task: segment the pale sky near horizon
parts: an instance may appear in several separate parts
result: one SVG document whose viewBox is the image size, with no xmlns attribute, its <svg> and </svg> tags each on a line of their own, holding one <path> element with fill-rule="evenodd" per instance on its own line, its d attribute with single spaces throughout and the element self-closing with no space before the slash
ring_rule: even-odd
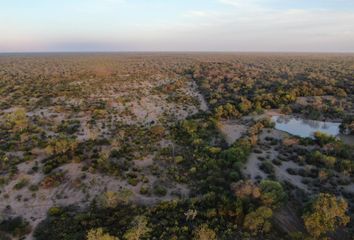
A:
<svg viewBox="0 0 354 240">
<path fill-rule="evenodd" d="M 316 52 L 354 52 L 354 0 L 144 0 L 7 0 L 0 0 L 0 52 L 75 51 L 285 51 Z"/>
</svg>

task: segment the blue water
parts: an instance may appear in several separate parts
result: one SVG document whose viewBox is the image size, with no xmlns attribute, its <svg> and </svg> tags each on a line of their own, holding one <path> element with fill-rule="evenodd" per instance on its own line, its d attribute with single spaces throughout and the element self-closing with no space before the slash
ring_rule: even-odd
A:
<svg viewBox="0 0 354 240">
<path fill-rule="evenodd" d="M 283 115 L 281 116 L 273 116 L 272 119 L 275 123 L 275 129 L 281 130 L 297 136 L 305 138 L 309 137 L 313 138 L 313 133 L 318 131 L 334 136 L 338 136 L 340 132 L 340 128 L 339 130 L 340 123 L 328 122 L 311 120 L 296 118 L 292 116 Z"/>
</svg>

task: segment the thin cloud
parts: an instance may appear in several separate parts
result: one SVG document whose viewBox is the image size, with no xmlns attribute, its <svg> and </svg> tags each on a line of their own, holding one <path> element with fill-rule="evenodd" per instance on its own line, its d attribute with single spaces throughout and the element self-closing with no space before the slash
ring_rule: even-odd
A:
<svg viewBox="0 0 354 240">
<path fill-rule="evenodd" d="M 138 1 L 133 2 L 121 0 L 87 0 L 73 5 L 82 11 L 79 15 L 68 2 L 61 6 L 65 8 L 55 13 L 57 17 L 47 16 L 47 25 L 41 20 L 37 21 L 34 13 L 26 11 L 33 16 L 32 22 L 28 20 L 28 16 L 20 21 L 22 15 L 12 17 L 17 11 L 12 14 L 8 12 L 6 18 L 2 17 L 10 24 L 0 25 L 0 30 L 7 33 L 0 39 L 0 51 L 13 50 L 33 49 L 33 46 L 47 50 L 84 49 L 84 50 L 107 49 L 162 51 L 178 50 L 207 51 L 354 51 L 354 8 L 330 8 L 319 5 L 315 8 L 313 4 L 304 6 L 305 0 L 284 0 L 281 7 L 275 3 L 281 4 L 280 0 L 205 0 L 209 3 L 197 5 L 171 1 L 161 2 L 154 0 L 153 8 Z M 64 11 L 68 18 L 59 18 Z M 67 13 L 70 8 L 71 16 Z"/>
<path fill-rule="evenodd" d="M 219 0 L 219 2 L 223 4 L 232 6 L 239 9 L 248 10 L 264 10 L 265 8 L 265 6 L 260 2 L 256 0 Z"/>
</svg>

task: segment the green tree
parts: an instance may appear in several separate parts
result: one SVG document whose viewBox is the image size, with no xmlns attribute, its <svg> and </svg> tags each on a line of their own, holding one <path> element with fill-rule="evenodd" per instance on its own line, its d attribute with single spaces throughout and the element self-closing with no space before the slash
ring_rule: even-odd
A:
<svg viewBox="0 0 354 240">
<path fill-rule="evenodd" d="M 228 117 L 237 117 L 239 116 L 239 112 L 237 111 L 235 106 L 232 104 L 228 103 L 224 105 L 225 115 Z"/>
<path fill-rule="evenodd" d="M 91 229 L 87 234 L 87 240 L 119 240 L 119 238 L 112 236 L 104 232 L 102 228 L 98 228 L 96 229 Z"/>
<path fill-rule="evenodd" d="M 342 198 L 337 198 L 334 195 L 321 193 L 320 195 L 315 198 L 312 202 L 309 210 L 303 216 L 305 226 L 308 232 L 314 237 L 318 238 L 330 232 L 335 231 L 338 227 L 347 225 L 350 220 L 346 213 L 348 209 L 348 205 L 346 201 Z"/>
<path fill-rule="evenodd" d="M 260 183 L 261 195 L 261 200 L 264 205 L 271 207 L 278 207 L 281 203 L 285 201 L 287 195 L 286 194 L 282 186 L 279 182 L 270 180 L 264 180 Z"/>
<path fill-rule="evenodd" d="M 238 106 L 238 107 L 240 111 L 240 112 L 244 113 L 247 113 L 252 107 L 252 102 L 251 102 L 246 98 L 243 97 L 241 100 L 241 101 Z"/>
<path fill-rule="evenodd" d="M 314 132 L 314 136 L 316 141 L 322 146 L 328 144 L 328 143 L 332 143 L 337 141 L 335 137 L 319 131 L 315 131 L 317 132 Z"/>
<path fill-rule="evenodd" d="M 329 156 L 323 155 L 323 156 L 322 160 L 326 167 L 328 168 L 332 168 L 334 167 L 337 160 L 335 157 L 331 156 Z"/>
<path fill-rule="evenodd" d="M 227 103 L 227 104 L 220 106 L 219 106 L 214 109 L 215 113 L 216 120 L 217 119 L 222 119 L 220 118 L 228 119 L 234 117 L 239 117 L 240 115 L 240 113 L 239 113 L 234 105 L 230 103 Z"/>
<path fill-rule="evenodd" d="M 148 225 L 148 221 L 146 217 L 144 216 L 137 216 L 134 221 L 133 223 L 133 227 L 128 230 L 124 235 L 124 239 L 129 240 L 139 240 L 143 237 L 147 237 L 151 231 L 151 229 L 146 225 Z"/>
<path fill-rule="evenodd" d="M 270 220 L 273 214 L 272 209 L 262 206 L 264 207 L 260 207 L 254 211 L 246 215 L 244 221 L 243 225 L 245 229 L 252 233 L 254 235 L 256 235 L 260 233 L 266 233 L 270 231 L 271 227 L 271 225 Z"/>
<path fill-rule="evenodd" d="M 215 117 L 216 119 L 220 119 L 222 118 L 224 114 L 224 110 L 223 106 L 219 106 L 214 109 L 215 113 Z"/>
</svg>

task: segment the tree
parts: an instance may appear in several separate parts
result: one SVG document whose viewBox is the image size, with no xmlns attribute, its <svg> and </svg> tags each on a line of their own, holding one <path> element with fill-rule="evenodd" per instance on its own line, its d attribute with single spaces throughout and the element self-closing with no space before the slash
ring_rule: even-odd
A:
<svg viewBox="0 0 354 240">
<path fill-rule="evenodd" d="M 194 239 L 197 240 L 217 240 L 216 233 L 205 224 L 203 224 L 196 229 L 194 233 Z"/>
<path fill-rule="evenodd" d="M 260 207 L 254 211 L 246 215 L 243 225 L 245 229 L 246 229 L 254 235 L 256 235 L 260 233 L 266 233 L 270 231 L 271 227 L 270 218 L 272 217 L 273 213 L 271 209 L 263 206 L 264 207 Z"/>
<path fill-rule="evenodd" d="M 245 181 L 242 180 L 238 182 L 231 185 L 231 188 L 236 197 L 243 199 L 248 198 L 252 198 L 256 199 L 260 197 L 261 196 L 261 192 L 258 186 L 256 186 L 251 180 Z"/>
<path fill-rule="evenodd" d="M 221 119 L 223 117 L 224 113 L 224 111 L 223 106 L 218 106 L 218 107 L 214 109 L 215 113 L 216 120 L 217 119 Z"/>
<path fill-rule="evenodd" d="M 352 134 L 353 136 L 354 132 L 354 117 L 352 116 L 345 118 L 340 126 L 340 128 L 341 132 L 347 134 Z"/>
<path fill-rule="evenodd" d="M 324 163 L 327 168 L 332 168 L 334 167 L 337 160 L 335 157 L 331 156 L 329 156 L 323 155 L 322 158 L 323 163 Z"/>
<path fill-rule="evenodd" d="M 225 118 L 223 119 L 228 119 L 234 117 L 239 117 L 240 115 L 240 113 L 239 113 L 234 105 L 230 103 L 227 103 L 227 104 L 216 107 L 214 111 L 215 111 L 215 117 L 218 119 Z"/>
<path fill-rule="evenodd" d="M 224 105 L 225 114 L 229 117 L 235 117 L 239 116 L 239 112 L 237 111 L 235 106 L 232 104 L 228 103 Z"/>
<path fill-rule="evenodd" d="M 139 240 L 143 237 L 147 237 L 151 231 L 151 229 L 146 225 L 148 225 L 148 221 L 146 217 L 144 216 L 137 216 L 134 221 L 133 223 L 133 227 L 128 230 L 124 235 L 124 239 L 129 240 Z"/>
<path fill-rule="evenodd" d="M 87 234 L 87 240 L 119 240 L 119 238 L 112 236 L 104 232 L 102 228 L 98 228 L 96 229 L 91 229 Z"/>
<path fill-rule="evenodd" d="M 119 198 L 117 193 L 115 192 L 108 191 L 103 194 L 103 195 L 100 199 L 101 206 L 105 208 L 114 208 L 118 205 L 119 201 Z"/>
<path fill-rule="evenodd" d="M 252 107 L 252 102 L 251 102 L 246 98 L 242 97 L 241 100 L 241 101 L 238 106 L 238 107 L 240 111 L 240 112 L 244 113 L 247 113 Z"/>
<path fill-rule="evenodd" d="M 127 204 L 130 200 L 130 199 L 133 194 L 131 190 L 127 189 L 124 189 L 117 192 L 108 191 L 103 194 L 98 200 L 101 206 L 105 208 L 114 208 L 118 206 L 118 204 Z"/>
<path fill-rule="evenodd" d="M 322 193 L 315 198 L 312 202 L 310 206 L 310 210 L 306 212 L 303 216 L 305 226 L 307 230 L 312 236 L 317 238 L 330 232 L 335 231 L 338 227 L 347 225 L 350 220 L 346 213 L 348 209 L 348 205 L 346 201 L 342 198 L 336 198 L 336 196 L 329 194 Z"/>
<path fill-rule="evenodd" d="M 279 182 L 270 180 L 264 180 L 260 183 L 261 195 L 261 199 L 263 204 L 269 207 L 276 207 L 280 205 L 286 198 L 286 194 L 282 186 Z"/>
<path fill-rule="evenodd" d="M 328 144 L 328 143 L 332 143 L 337 141 L 335 137 L 319 131 L 317 131 L 313 133 L 315 140 L 322 146 Z"/>
<path fill-rule="evenodd" d="M 244 146 L 240 144 L 234 144 L 234 146 L 227 149 L 221 152 L 220 157 L 230 164 L 232 164 L 236 162 L 240 162 L 245 163 L 247 160 L 250 150 L 248 146 Z"/>
</svg>

